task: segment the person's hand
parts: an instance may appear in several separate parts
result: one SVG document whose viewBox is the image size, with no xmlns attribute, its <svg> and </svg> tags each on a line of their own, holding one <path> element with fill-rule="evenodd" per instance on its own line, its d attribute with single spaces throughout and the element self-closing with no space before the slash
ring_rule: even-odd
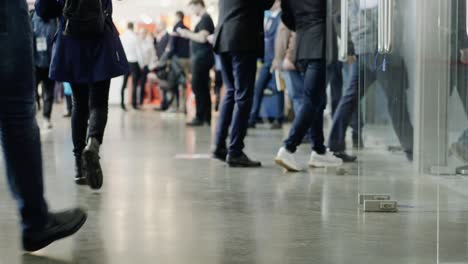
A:
<svg viewBox="0 0 468 264">
<path fill-rule="evenodd" d="M 287 70 L 296 70 L 296 68 L 294 64 L 290 59 L 286 58 L 283 61 L 282 65 L 282 69 Z"/>
<path fill-rule="evenodd" d="M 169 35 L 173 37 L 180 37 L 180 34 L 176 32 L 170 32 Z"/>
<path fill-rule="evenodd" d="M 273 71 L 281 70 L 281 66 L 279 60 L 275 59 L 272 64 L 272 66 L 270 70 L 270 72 L 275 72 Z"/>
<path fill-rule="evenodd" d="M 212 34 L 208 36 L 207 38 L 208 44 L 209 42 L 212 46 L 214 44 L 215 40 L 215 36 L 216 35 Z"/>
<path fill-rule="evenodd" d="M 468 48 L 464 48 L 466 49 L 461 49 L 460 52 L 460 60 L 462 64 L 468 64 Z"/>
<path fill-rule="evenodd" d="M 347 59 L 346 63 L 348 64 L 352 64 L 356 62 L 357 61 L 357 57 L 354 55 L 350 56 L 348 56 Z"/>
</svg>

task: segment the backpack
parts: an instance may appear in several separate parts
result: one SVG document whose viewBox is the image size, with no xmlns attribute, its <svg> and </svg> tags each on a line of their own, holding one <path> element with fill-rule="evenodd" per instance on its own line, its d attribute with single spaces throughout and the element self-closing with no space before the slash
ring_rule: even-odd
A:
<svg viewBox="0 0 468 264">
<path fill-rule="evenodd" d="M 63 32 L 64 35 L 79 38 L 99 37 L 104 33 L 107 19 L 110 18 L 110 12 L 102 7 L 102 0 L 66 0 L 63 12 L 63 16 L 65 20 Z"/>
</svg>

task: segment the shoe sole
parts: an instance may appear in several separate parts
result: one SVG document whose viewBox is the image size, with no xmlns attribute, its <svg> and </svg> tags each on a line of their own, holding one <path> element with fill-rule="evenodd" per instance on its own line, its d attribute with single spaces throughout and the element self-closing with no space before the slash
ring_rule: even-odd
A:
<svg viewBox="0 0 468 264">
<path fill-rule="evenodd" d="M 93 189 L 97 190 L 101 188 L 103 184 L 103 174 L 101 166 L 99 161 L 99 157 L 96 153 L 89 151 L 84 151 L 83 154 L 83 170 L 84 176 L 87 180 L 88 181 L 88 185 Z"/>
<path fill-rule="evenodd" d="M 340 164 L 332 165 L 320 162 L 313 162 L 315 163 L 310 163 L 308 164 L 310 168 L 334 168 L 339 167 L 344 165 L 342 164 Z"/>
<path fill-rule="evenodd" d="M 300 172 L 300 170 L 295 169 L 288 165 L 280 159 L 275 159 L 275 163 L 279 166 L 284 168 L 285 169 L 289 172 Z"/>
<path fill-rule="evenodd" d="M 87 215 L 85 213 L 78 223 L 74 227 L 69 230 L 59 233 L 55 236 L 34 247 L 30 247 L 24 246 L 24 250 L 28 252 L 33 252 L 38 251 L 48 246 L 54 242 L 65 238 L 71 236 L 80 230 L 81 228 L 85 223 L 87 219 Z"/>
<path fill-rule="evenodd" d="M 259 165 L 254 166 L 244 165 L 233 163 L 229 163 L 228 161 L 228 166 L 232 168 L 259 168 L 263 166 L 261 164 Z"/>
</svg>

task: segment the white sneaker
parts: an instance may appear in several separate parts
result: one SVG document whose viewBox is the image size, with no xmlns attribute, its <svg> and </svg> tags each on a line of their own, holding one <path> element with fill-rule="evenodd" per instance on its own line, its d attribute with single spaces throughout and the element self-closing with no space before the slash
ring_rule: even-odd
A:
<svg viewBox="0 0 468 264">
<path fill-rule="evenodd" d="M 298 172 L 302 170 L 301 166 L 297 163 L 293 153 L 289 152 L 285 147 L 281 147 L 275 159 L 275 163 L 280 166 L 286 169 L 287 171 L 292 172 Z"/>
<path fill-rule="evenodd" d="M 323 155 L 319 155 L 317 152 L 313 151 L 310 158 L 309 162 L 309 166 L 312 167 L 319 168 L 334 167 L 338 167 L 343 165 L 343 161 L 340 159 L 334 156 L 332 152 L 327 152 Z"/>
</svg>

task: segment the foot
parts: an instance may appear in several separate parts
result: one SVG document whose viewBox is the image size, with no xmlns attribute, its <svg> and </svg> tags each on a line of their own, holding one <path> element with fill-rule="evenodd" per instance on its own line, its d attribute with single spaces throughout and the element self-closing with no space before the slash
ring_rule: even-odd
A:
<svg viewBox="0 0 468 264">
<path fill-rule="evenodd" d="M 230 167 L 234 167 L 251 168 L 260 167 L 262 166 L 261 162 L 257 161 L 254 161 L 248 158 L 246 154 L 242 153 L 240 156 L 236 157 L 229 155 L 227 156 L 226 161 Z"/>
<path fill-rule="evenodd" d="M 88 183 L 91 188 L 97 190 L 101 188 L 103 184 L 103 174 L 102 169 L 100 163 L 100 158 L 99 153 L 100 143 L 94 138 L 90 138 L 88 144 L 83 152 L 83 176 L 86 178 Z"/>
<path fill-rule="evenodd" d="M 68 112 L 63 115 L 64 118 L 68 118 L 72 116 L 72 114 Z"/>
<path fill-rule="evenodd" d="M 216 148 L 213 152 L 213 158 L 219 160 L 223 162 L 226 162 L 227 154 L 228 156 L 228 151 L 226 147 L 222 147 L 220 148 Z"/>
<path fill-rule="evenodd" d="M 133 106 L 132 108 L 134 109 L 132 110 L 139 111 L 141 110 L 141 108 L 137 106 Z"/>
<path fill-rule="evenodd" d="M 77 185 L 88 185 L 88 182 L 86 178 L 83 173 L 82 157 L 75 157 L 75 178 L 74 180 Z"/>
<path fill-rule="evenodd" d="M 248 124 L 248 128 L 251 129 L 255 129 L 256 127 L 256 123 L 254 122 L 249 122 Z"/>
<path fill-rule="evenodd" d="M 405 152 L 405 155 L 408 161 L 412 162 L 413 160 L 413 151 L 411 150 L 407 150 L 403 152 Z"/>
<path fill-rule="evenodd" d="M 340 159 L 345 163 L 351 163 L 356 162 L 357 158 L 358 157 L 350 155 L 345 152 L 336 152 L 335 151 L 334 156 Z"/>
<path fill-rule="evenodd" d="M 282 129 L 282 123 L 278 121 L 274 121 L 271 125 L 270 128 L 271 130 L 275 130 Z"/>
<path fill-rule="evenodd" d="M 287 171 L 292 172 L 298 172 L 302 170 L 300 166 L 297 162 L 293 153 L 289 152 L 285 147 L 281 147 L 275 159 L 275 163 L 280 166 L 286 169 Z"/>
<path fill-rule="evenodd" d="M 23 247 L 25 251 L 32 252 L 37 251 L 47 246 L 56 241 L 72 235 L 78 231 L 83 225 L 86 221 L 87 217 L 86 213 L 80 209 L 76 209 L 68 211 L 52 214 L 49 215 L 49 220 L 47 224 L 44 228 L 40 230 L 28 231 L 24 231 L 22 238 L 23 243 Z"/>
<path fill-rule="evenodd" d="M 124 106 L 126 105 L 122 103 L 121 105 L 121 109 L 126 112 L 127 110 L 126 106 Z"/>
<path fill-rule="evenodd" d="M 309 162 L 309 166 L 312 167 L 318 168 L 329 167 L 338 167 L 343 165 L 343 161 L 340 159 L 336 157 L 330 152 L 325 152 L 327 153 L 321 155 L 314 151 L 313 151 L 310 158 Z"/>
<path fill-rule="evenodd" d="M 53 126 L 50 119 L 45 119 L 43 124 L 43 128 L 46 130 L 50 130 L 54 127 Z"/>
<path fill-rule="evenodd" d="M 196 118 L 191 121 L 186 123 L 186 126 L 191 127 L 200 127 L 204 125 L 204 122 Z"/>
<path fill-rule="evenodd" d="M 364 143 L 362 137 L 354 137 L 353 135 L 353 149 L 357 150 L 362 149 L 364 149 Z"/>
</svg>

